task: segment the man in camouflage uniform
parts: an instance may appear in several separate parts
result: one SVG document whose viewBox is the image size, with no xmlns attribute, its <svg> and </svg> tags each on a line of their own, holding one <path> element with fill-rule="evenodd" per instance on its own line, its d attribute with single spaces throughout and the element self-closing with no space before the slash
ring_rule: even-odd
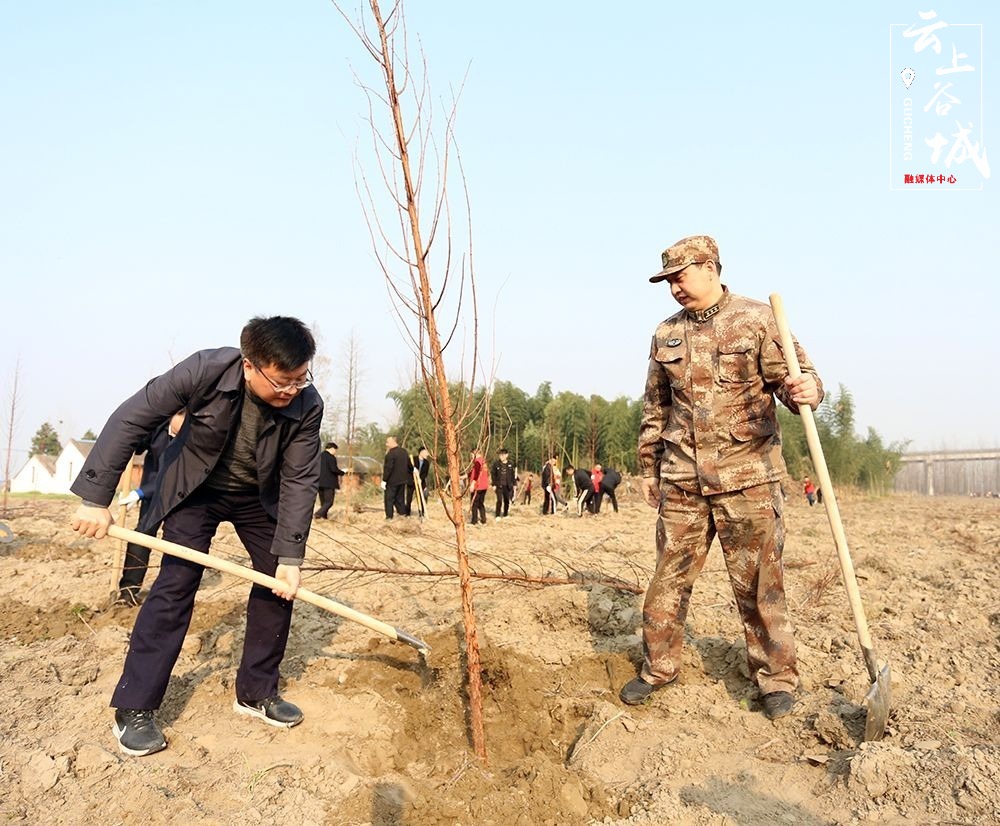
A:
<svg viewBox="0 0 1000 826">
<path fill-rule="evenodd" d="M 638 449 L 644 497 L 659 512 L 656 528 L 657 566 L 646 594 L 643 611 L 644 661 L 640 675 L 624 686 L 619 696 L 625 704 L 640 704 L 657 689 L 675 680 L 680 670 L 684 623 L 694 581 L 704 564 L 711 541 L 718 534 L 745 633 L 750 672 L 762 694 L 765 714 L 772 719 L 791 712 L 798 680 L 792 627 L 787 615 L 783 583 L 782 552 L 784 536 L 780 480 L 785 474 L 774 397 L 796 412 L 798 403 L 817 408 L 823 397 L 823 388 L 805 352 L 795 344 L 803 375 L 794 381 L 788 375 L 769 305 L 731 294 L 720 280 L 721 266 L 716 242 L 706 235 L 679 240 L 662 254 L 662 270 L 649 281 L 667 281 L 673 297 L 684 309 L 658 325 L 651 346 Z"/>
</svg>

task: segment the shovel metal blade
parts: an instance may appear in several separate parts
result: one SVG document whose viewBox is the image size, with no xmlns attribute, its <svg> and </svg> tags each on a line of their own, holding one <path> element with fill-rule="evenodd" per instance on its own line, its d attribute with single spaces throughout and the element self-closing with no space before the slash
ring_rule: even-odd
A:
<svg viewBox="0 0 1000 826">
<path fill-rule="evenodd" d="M 891 698 L 891 672 L 889 663 L 886 663 L 876 677 L 865 697 L 864 703 L 867 707 L 864 738 L 865 741 L 880 741 L 884 736 L 889 715 Z"/>
</svg>

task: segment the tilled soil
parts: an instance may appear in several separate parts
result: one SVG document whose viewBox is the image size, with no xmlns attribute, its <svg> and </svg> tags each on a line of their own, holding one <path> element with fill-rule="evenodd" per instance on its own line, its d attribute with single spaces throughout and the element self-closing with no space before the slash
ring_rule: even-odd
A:
<svg viewBox="0 0 1000 826">
<path fill-rule="evenodd" d="M 980 824 L 1000 823 L 1000 598 L 1000 500 L 841 496 L 841 507 L 877 651 L 892 667 L 893 708 L 886 740 L 863 744 L 865 671 L 824 512 L 793 498 L 787 505 L 786 584 L 795 622 L 802 684 L 794 714 L 771 723 L 760 713 L 758 692 L 748 679 L 742 634 L 719 549 L 714 547 L 691 602 L 682 676 L 641 707 L 622 706 L 618 688 L 634 675 L 640 655 L 641 596 L 613 586 L 614 579 L 644 587 L 652 564 L 654 512 L 626 493 L 619 514 L 541 516 L 536 508 L 518 507 L 507 520 L 468 528 L 476 573 L 573 579 L 572 584 L 532 586 L 494 579 L 475 580 L 489 764 L 481 765 L 469 747 L 463 679 L 465 654 L 457 580 L 452 576 L 413 576 L 329 570 L 346 566 L 445 572 L 454 566 L 454 532 L 437 505 L 428 520 L 384 520 L 376 508 L 337 508 L 335 519 L 314 527 L 306 585 L 426 640 L 433 648 L 427 656 L 303 603 L 297 606 L 283 671 L 285 695 L 304 709 L 306 722 L 291 730 L 273 729 L 232 713 L 233 680 L 241 649 L 246 584 L 212 572 L 205 574 L 192 624 L 159 717 L 170 745 L 166 751 L 140 760 L 120 755 L 111 732 L 110 692 L 118 678 L 135 609 L 107 605 L 114 542 L 78 539 L 68 528 L 73 501 L 16 499 L 4 520 L 15 536 L 0 548 L 0 704 L 0 815 L 7 823 L 398 824 L 850 824 L 858 822 Z M 246 559 L 228 525 L 220 533 L 212 552 L 242 562 Z"/>
</svg>

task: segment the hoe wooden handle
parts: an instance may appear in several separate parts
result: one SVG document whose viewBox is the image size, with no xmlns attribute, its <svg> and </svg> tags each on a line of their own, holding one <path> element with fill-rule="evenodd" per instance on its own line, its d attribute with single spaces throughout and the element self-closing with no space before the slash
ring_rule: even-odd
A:
<svg viewBox="0 0 1000 826">
<path fill-rule="evenodd" d="M 285 585 L 275 578 L 238 564 L 155 537 L 113 525 L 108 528 L 108 536 L 116 538 L 233 575 L 270 589 Z M 425 642 L 390 625 L 331 599 L 300 587 L 296 593 L 296 599 L 310 604 L 354 622 L 397 641 L 410 645 L 423 654 L 429 653 L 430 648 Z"/>
</svg>

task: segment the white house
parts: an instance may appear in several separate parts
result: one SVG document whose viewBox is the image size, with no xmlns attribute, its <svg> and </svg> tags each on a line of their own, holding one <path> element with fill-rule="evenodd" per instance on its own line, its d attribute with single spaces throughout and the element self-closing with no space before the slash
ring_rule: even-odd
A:
<svg viewBox="0 0 1000 826">
<path fill-rule="evenodd" d="M 35 455 L 12 477 L 10 484 L 10 492 L 28 492 L 69 494 L 71 484 L 80 471 L 95 441 L 71 439 L 54 460 L 51 456 Z"/>
</svg>

